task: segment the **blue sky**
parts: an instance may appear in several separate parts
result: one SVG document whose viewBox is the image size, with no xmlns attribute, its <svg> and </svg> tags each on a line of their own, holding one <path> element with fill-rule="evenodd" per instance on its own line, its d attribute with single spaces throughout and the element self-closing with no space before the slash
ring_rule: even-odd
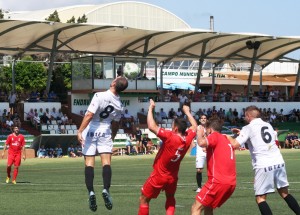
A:
<svg viewBox="0 0 300 215">
<path fill-rule="evenodd" d="M 191 27 L 196 28 L 209 29 L 209 17 L 214 15 L 214 30 L 220 32 L 247 32 L 267 34 L 277 36 L 300 36 L 300 30 L 299 25 L 300 15 L 299 11 L 300 5 L 300 1 L 296 0 L 210 0 L 141 0 L 141 1 L 159 6 L 175 14 L 188 23 Z M 9 9 L 13 11 L 20 10 L 34 10 L 82 4 L 100 4 L 102 3 L 117 2 L 112 0 L 27 0 L 23 1 L 17 0 L 0 0 L 0 8 L 5 9 Z"/>
</svg>

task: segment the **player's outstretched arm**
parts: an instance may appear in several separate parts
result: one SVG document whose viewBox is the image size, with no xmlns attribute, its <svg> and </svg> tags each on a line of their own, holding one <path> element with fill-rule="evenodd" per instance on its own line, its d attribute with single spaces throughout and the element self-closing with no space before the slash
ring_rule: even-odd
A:
<svg viewBox="0 0 300 215">
<path fill-rule="evenodd" d="M 153 114 L 155 107 L 155 103 L 151 98 L 150 101 L 147 117 L 147 123 L 148 127 L 153 133 L 157 134 L 159 128 L 154 119 Z"/>
<path fill-rule="evenodd" d="M 226 135 L 227 138 L 231 144 L 234 149 L 236 149 L 240 148 L 241 144 L 235 139 L 231 136 L 230 135 Z"/>
<path fill-rule="evenodd" d="M 197 144 L 201 147 L 207 147 L 207 140 L 205 136 L 205 131 L 203 126 L 199 126 L 197 129 Z"/>
<path fill-rule="evenodd" d="M 182 111 L 183 109 L 184 115 L 185 113 L 188 119 L 191 124 L 190 130 L 191 129 L 192 129 L 196 132 L 197 127 L 197 123 L 193 116 L 192 115 L 190 111 L 190 107 L 186 105 L 183 105 Z"/>
<path fill-rule="evenodd" d="M 5 143 L 4 146 L 3 151 L 1 156 L 3 160 L 5 153 L 5 152 L 7 148 L 7 145 Z"/>
</svg>

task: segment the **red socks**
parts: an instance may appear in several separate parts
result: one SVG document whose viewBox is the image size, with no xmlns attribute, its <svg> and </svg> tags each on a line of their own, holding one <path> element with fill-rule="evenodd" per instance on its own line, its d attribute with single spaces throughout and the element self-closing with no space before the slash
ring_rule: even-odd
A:
<svg viewBox="0 0 300 215">
<path fill-rule="evenodd" d="M 175 206 L 176 202 L 174 197 L 171 197 L 167 198 L 165 205 L 166 213 L 166 215 L 174 215 L 175 213 Z"/>
<path fill-rule="evenodd" d="M 139 209 L 138 215 L 149 215 L 149 205 L 147 204 L 140 204 Z"/>
</svg>

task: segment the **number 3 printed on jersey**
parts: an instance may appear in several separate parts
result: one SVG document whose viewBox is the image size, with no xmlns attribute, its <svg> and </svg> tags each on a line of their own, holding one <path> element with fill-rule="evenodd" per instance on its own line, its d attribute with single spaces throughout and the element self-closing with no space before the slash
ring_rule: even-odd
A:
<svg viewBox="0 0 300 215">
<path fill-rule="evenodd" d="M 114 111 L 114 107 L 112 105 L 108 105 L 105 109 L 104 107 L 104 111 L 102 111 L 99 115 L 99 116 L 101 119 L 105 119 L 109 117 L 109 114 L 113 112 Z"/>
</svg>

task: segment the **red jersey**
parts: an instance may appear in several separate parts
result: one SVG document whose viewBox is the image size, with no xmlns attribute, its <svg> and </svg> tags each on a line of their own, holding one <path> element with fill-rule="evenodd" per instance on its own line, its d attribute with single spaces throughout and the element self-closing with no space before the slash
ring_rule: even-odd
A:
<svg viewBox="0 0 300 215">
<path fill-rule="evenodd" d="M 153 167 L 155 172 L 156 171 L 161 175 L 171 175 L 177 177 L 181 161 L 184 157 L 192 142 L 196 135 L 195 131 L 188 129 L 186 133 L 183 137 L 176 133 L 172 131 L 166 130 L 160 127 L 157 135 L 163 142 L 163 143 L 154 161 Z"/>
<path fill-rule="evenodd" d="M 21 134 L 20 133 L 17 137 L 15 134 L 10 134 L 7 138 L 6 142 L 6 145 L 10 146 L 9 147 L 8 152 L 11 153 L 18 154 L 16 153 L 21 153 L 22 149 L 25 144 L 25 140 L 23 135 Z"/>
<path fill-rule="evenodd" d="M 214 132 L 207 136 L 208 147 L 207 145 L 207 170 L 208 180 L 212 183 L 216 183 L 232 185 L 236 185 L 236 175 L 235 154 L 231 144 L 225 135 L 221 134 L 217 132 Z"/>
</svg>

